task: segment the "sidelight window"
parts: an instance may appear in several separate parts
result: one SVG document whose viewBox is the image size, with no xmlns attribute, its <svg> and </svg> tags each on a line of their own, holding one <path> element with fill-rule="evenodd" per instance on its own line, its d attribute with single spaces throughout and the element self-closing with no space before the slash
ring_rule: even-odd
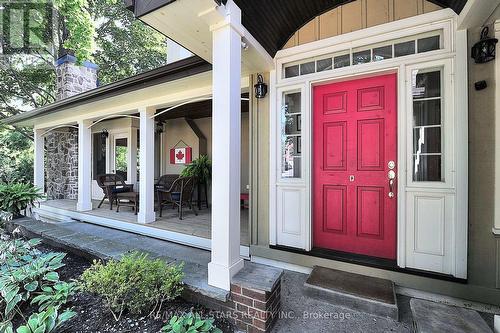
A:
<svg viewBox="0 0 500 333">
<path fill-rule="evenodd" d="M 412 93 L 413 115 L 412 127 L 413 133 L 413 181 L 420 182 L 444 182 L 443 161 L 443 140 L 444 136 L 443 129 L 443 70 L 440 68 L 417 70 L 412 71 Z"/>
<path fill-rule="evenodd" d="M 302 95 L 301 91 L 295 91 L 293 92 L 285 92 L 282 97 L 281 116 L 281 178 L 301 178 L 302 147 Z"/>
</svg>

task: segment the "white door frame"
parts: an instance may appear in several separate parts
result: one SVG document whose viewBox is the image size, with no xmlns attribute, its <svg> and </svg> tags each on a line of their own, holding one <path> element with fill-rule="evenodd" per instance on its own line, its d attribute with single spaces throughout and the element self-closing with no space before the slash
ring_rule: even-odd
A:
<svg viewBox="0 0 500 333">
<path fill-rule="evenodd" d="M 284 210 L 278 199 L 282 196 L 279 187 L 295 191 L 300 184 L 305 182 L 304 190 L 310 192 L 312 182 L 311 177 L 311 161 L 306 163 L 301 180 L 296 182 L 280 179 L 280 109 L 282 92 L 301 86 L 306 93 L 303 97 L 307 106 L 302 111 L 304 117 L 311 117 L 312 108 L 311 93 L 313 86 L 342 80 L 350 80 L 365 76 L 375 76 L 390 72 L 398 74 L 398 232 L 398 251 L 397 264 L 402 267 L 407 267 L 406 248 L 407 242 L 406 223 L 406 200 L 407 172 L 411 172 L 407 163 L 407 102 L 406 67 L 410 65 L 447 59 L 453 64 L 452 69 L 454 75 L 464 78 L 466 73 L 461 74 L 461 69 L 466 67 L 467 44 L 462 41 L 464 34 L 456 31 L 456 14 L 447 9 L 422 15 L 314 42 L 277 52 L 276 61 L 276 70 L 271 72 L 270 87 L 271 109 L 270 116 L 271 144 L 270 153 L 270 245 L 287 245 L 277 242 L 278 234 L 285 229 L 277 219 Z M 285 64 L 336 52 L 374 44 L 380 41 L 392 40 L 437 30 L 442 30 L 442 49 L 434 51 L 343 68 L 284 79 L 282 72 Z M 467 236 L 467 168 L 456 169 L 456 203 L 454 233 L 454 251 L 450 258 L 454 262 L 450 274 L 460 278 L 466 278 Z M 454 97 L 450 101 L 460 122 L 455 122 L 454 132 L 467 133 L 467 80 L 463 79 L 463 84 L 454 84 Z M 301 206 L 310 214 L 303 222 L 305 230 L 300 237 L 301 249 L 310 250 L 312 246 L 312 219 L 311 215 L 312 199 L 310 194 Z M 454 152 L 457 166 L 467 165 L 467 144 L 459 146 L 457 141 Z M 312 132 L 310 127 L 307 133 L 303 133 L 302 151 L 311 151 Z M 454 133 L 448 133 L 451 137 L 455 137 Z"/>
</svg>

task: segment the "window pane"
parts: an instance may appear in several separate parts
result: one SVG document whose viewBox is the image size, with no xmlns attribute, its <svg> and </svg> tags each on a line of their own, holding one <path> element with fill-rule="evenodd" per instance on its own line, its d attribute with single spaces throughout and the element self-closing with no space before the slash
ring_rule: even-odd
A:
<svg viewBox="0 0 500 333">
<path fill-rule="evenodd" d="M 440 49 L 440 36 L 433 36 L 431 37 L 419 39 L 417 43 L 418 45 L 418 53 L 426 52 Z"/>
<path fill-rule="evenodd" d="M 332 68 L 332 58 L 328 58 L 326 59 L 318 60 L 316 66 L 317 64 L 317 72 L 325 71 L 327 70 L 331 70 Z"/>
<path fill-rule="evenodd" d="M 289 135 L 290 134 L 300 134 L 301 130 L 301 116 L 299 113 L 298 115 L 286 116 L 285 130 L 285 134 Z"/>
<path fill-rule="evenodd" d="M 414 156 L 414 166 L 413 181 L 443 181 L 441 173 L 442 155 L 421 155 L 419 156 Z"/>
<path fill-rule="evenodd" d="M 435 99 L 433 100 L 415 100 L 413 103 L 413 107 L 414 125 L 416 126 L 441 125 L 441 99 Z"/>
<path fill-rule="evenodd" d="M 387 45 L 389 46 L 385 46 L 373 49 L 373 60 L 375 61 L 379 61 L 392 58 L 392 45 Z"/>
<path fill-rule="evenodd" d="M 97 176 L 106 173 L 106 138 L 101 135 L 101 133 L 94 133 L 93 136 L 93 179 L 97 181 Z"/>
<path fill-rule="evenodd" d="M 301 111 L 301 94 L 302 93 L 299 92 L 295 93 L 289 93 L 285 95 L 285 100 L 284 109 L 285 113 L 300 113 Z"/>
<path fill-rule="evenodd" d="M 301 153 L 302 149 L 301 130 L 301 92 L 295 92 L 293 93 L 285 93 L 283 97 L 283 102 L 281 119 L 281 140 L 282 144 L 281 159 L 281 174 L 282 178 L 301 178 Z"/>
<path fill-rule="evenodd" d="M 361 64 L 363 63 L 367 63 L 371 61 L 371 50 L 363 50 L 365 51 L 354 52 L 353 55 L 353 65 Z"/>
<path fill-rule="evenodd" d="M 399 57 L 414 54 L 415 52 L 415 41 L 408 41 L 410 42 L 406 42 L 395 44 L 394 47 L 395 57 Z"/>
<path fill-rule="evenodd" d="M 437 153 L 441 153 L 441 127 L 436 127 L 426 128 L 420 127 L 422 128 L 414 128 L 413 133 L 413 140 L 414 144 L 413 151 L 414 154 Z"/>
<path fill-rule="evenodd" d="M 127 160 L 128 142 L 127 138 L 121 138 L 115 140 L 115 173 L 125 179 L 127 179 Z"/>
<path fill-rule="evenodd" d="M 303 75 L 310 74 L 315 72 L 315 63 L 314 61 L 312 62 L 305 63 L 300 65 L 300 74 Z"/>
<path fill-rule="evenodd" d="M 343 55 L 334 57 L 334 67 L 335 69 L 345 67 L 350 66 L 350 54 L 345 54 L 347 55 Z"/>
<path fill-rule="evenodd" d="M 285 67 L 285 78 L 289 78 L 298 76 L 299 74 L 299 65 L 292 65 L 294 66 Z"/>
<path fill-rule="evenodd" d="M 415 79 L 413 91 L 413 97 L 416 99 L 422 98 L 426 98 L 441 97 L 441 71 L 433 71 L 429 72 L 420 73 L 416 74 Z"/>
</svg>

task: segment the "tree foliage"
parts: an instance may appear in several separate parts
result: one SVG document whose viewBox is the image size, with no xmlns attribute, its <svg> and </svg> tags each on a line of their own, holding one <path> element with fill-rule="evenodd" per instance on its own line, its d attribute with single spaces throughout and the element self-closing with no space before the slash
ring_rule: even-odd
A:
<svg viewBox="0 0 500 333">
<path fill-rule="evenodd" d="M 55 83 L 56 79 L 54 61 L 61 53 L 68 51 L 76 56 L 78 61 L 90 60 L 99 65 L 99 84 L 107 84 L 166 64 L 166 41 L 165 37 L 135 18 L 132 12 L 126 9 L 121 0 L 54 0 L 54 6 L 57 12 L 58 22 L 55 41 L 57 54 L 37 52 L 28 55 L 24 54 L 10 56 L 0 61 L 0 120 L 36 108 L 55 102 Z M 32 181 L 32 131 L 29 129 L 0 126 L 0 179 L 4 181 Z M 19 143 L 22 147 L 16 147 Z"/>
</svg>

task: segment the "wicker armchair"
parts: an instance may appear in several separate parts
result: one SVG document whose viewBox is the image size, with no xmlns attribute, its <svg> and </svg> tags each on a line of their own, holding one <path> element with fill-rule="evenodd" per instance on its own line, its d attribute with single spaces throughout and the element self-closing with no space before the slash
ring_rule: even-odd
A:
<svg viewBox="0 0 500 333">
<path fill-rule="evenodd" d="M 116 194 L 120 193 L 131 192 L 133 191 L 133 184 L 126 184 L 123 178 L 116 174 L 104 174 L 97 176 L 97 182 L 99 187 L 103 190 L 104 194 L 103 198 L 99 204 L 98 208 L 100 208 L 103 203 L 105 199 L 108 199 L 110 206 L 111 211 L 113 207 L 113 202 L 116 202 Z"/>
<path fill-rule="evenodd" d="M 199 215 L 192 204 L 192 198 L 195 187 L 197 183 L 195 177 L 181 177 L 176 179 L 168 190 L 167 189 L 157 188 L 156 192 L 158 204 L 159 216 L 162 217 L 162 211 L 164 206 L 171 205 L 175 208 L 177 206 L 179 214 L 179 219 L 183 220 L 183 208 L 185 204 L 193 211 L 195 215 Z"/>
</svg>

